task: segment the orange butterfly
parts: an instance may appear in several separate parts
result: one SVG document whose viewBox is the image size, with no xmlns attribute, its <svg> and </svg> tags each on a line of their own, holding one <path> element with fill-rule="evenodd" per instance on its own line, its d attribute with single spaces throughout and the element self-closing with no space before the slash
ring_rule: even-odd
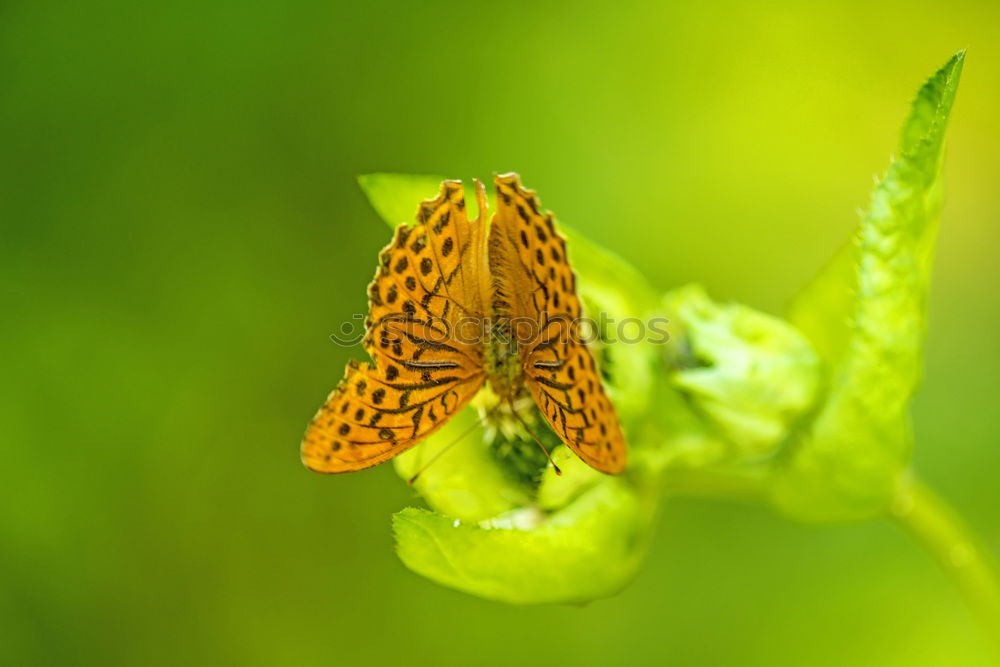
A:
<svg viewBox="0 0 1000 667">
<path fill-rule="evenodd" d="M 475 180 L 480 215 L 470 223 L 460 181 L 443 181 L 438 196 L 419 205 L 416 226 L 399 225 L 392 241 L 380 254 L 380 265 L 368 291 L 370 311 L 363 345 L 376 364 L 349 362 L 345 376 L 310 423 L 302 444 L 302 460 L 313 471 L 328 473 L 356 471 L 387 461 L 433 433 L 467 404 L 485 383 L 514 411 L 515 400 L 529 393 L 550 427 L 582 460 L 599 471 L 616 475 L 626 467 L 626 445 L 614 407 L 605 392 L 593 356 L 577 329 L 581 308 L 563 237 L 557 232 L 551 212 L 541 213 L 534 192 L 523 189 L 516 173 L 496 176 L 497 210 L 487 228 L 485 188 Z"/>
</svg>

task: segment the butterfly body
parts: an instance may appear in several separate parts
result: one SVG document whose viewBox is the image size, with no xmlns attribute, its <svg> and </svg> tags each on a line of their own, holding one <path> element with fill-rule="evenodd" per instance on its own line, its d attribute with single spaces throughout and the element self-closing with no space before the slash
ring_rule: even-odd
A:
<svg viewBox="0 0 1000 667">
<path fill-rule="evenodd" d="M 437 198 L 421 203 L 415 226 L 400 225 L 390 245 L 381 252 L 378 271 L 368 290 L 370 308 L 364 345 L 376 366 L 349 363 L 345 377 L 311 422 L 302 445 L 303 461 L 318 472 L 345 472 L 382 463 L 427 437 L 465 406 L 485 383 L 512 410 L 530 395 L 542 416 L 557 435 L 589 465 L 607 473 L 620 473 L 625 464 L 625 443 L 614 408 L 604 391 L 594 358 L 579 334 L 580 303 L 576 293 L 576 279 L 568 263 L 565 240 L 557 231 L 552 213 L 541 214 L 535 194 L 523 188 L 515 174 L 496 176 L 497 211 L 487 224 L 485 188 L 475 182 L 480 215 L 473 221 L 467 219 L 463 190 L 458 181 L 445 181 Z"/>
<path fill-rule="evenodd" d="M 523 380 L 524 372 L 518 352 L 518 344 L 511 337 L 507 327 L 493 315 L 488 321 L 487 328 L 489 332 L 488 337 L 486 366 L 487 380 L 493 392 L 505 402 L 512 401 L 528 393 Z"/>
</svg>

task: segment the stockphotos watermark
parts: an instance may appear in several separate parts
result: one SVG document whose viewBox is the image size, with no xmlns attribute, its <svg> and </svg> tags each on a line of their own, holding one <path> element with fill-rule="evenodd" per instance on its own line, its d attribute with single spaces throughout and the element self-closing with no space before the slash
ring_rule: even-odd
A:
<svg viewBox="0 0 1000 667">
<path fill-rule="evenodd" d="M 539 318 L 517 317 L 486 318 L 467 316 L 447 320 L 437 317 L 423 319 L 402 314 L 390 315 L 369 324 L 364 314 L 356 314 L 341 324 L 339 331 L 331 334 L 330 339 L 339 346 L 349 347 L 359 344 L 367 335 L 385 346 L 409 339 L 431 344 L 487 345 L 492 341 L 503 343 L 515 342 L 521 347 L 573 342 L 587 344 L 593 343 L 634 345 L 642 343 L 657 345 L 666 344 L 670 339 L 667 327 L 669 319 L 661 317 L 616 319 L 602 312 L 595 318 L 588 317 L 570 318 L 565 315 Z"/>
</svg>

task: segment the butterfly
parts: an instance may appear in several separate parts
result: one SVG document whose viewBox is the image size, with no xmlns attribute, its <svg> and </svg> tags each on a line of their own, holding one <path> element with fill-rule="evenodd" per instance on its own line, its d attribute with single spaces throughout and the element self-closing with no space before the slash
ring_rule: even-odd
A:
<svg viewBox="0 0 1000 667">
<path fill-rule="evenodd" d="M 495 176 L 497 210 L 487 224 L 487 205 L 484 184 L 474 180 L 479 215 L 470 222 L 461 181 L 444 181 L 436 198 L 420 203 L 414 225 L 400 224 L 390 244 L 381 251 L 376 275 L 368 288 L 369 308 L 363 345 L 375 364 L 350 362 L 341 381 L 309 424 L 300 450 L 306 467 L 325 474 L 363 470 L 388 460 L 425 439 L 458 413 L 485 384 L 511 409 L 529 394 L 541 415 L 559 438 L 588 465 L 604 473 L 617 474 L 625 469 L 627 447 L 615 409 L 604 388 L 595 359 L 579 329 L 581 306 L 563 235 L 558 232 L 552 212 L 542 212 L 534 192 L 524 189 L 516 173 Z"/>
</svg>

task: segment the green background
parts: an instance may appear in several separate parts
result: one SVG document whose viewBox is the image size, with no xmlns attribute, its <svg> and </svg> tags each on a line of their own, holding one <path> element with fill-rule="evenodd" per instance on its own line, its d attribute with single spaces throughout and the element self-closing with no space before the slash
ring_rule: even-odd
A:
<svg viewBox="0 0 1000 667">
<path fill-rule="evenodd" d="M 6 2 L 0 5 L 0 393 L 0 662 L 7 664 L 226 664 L 247 665 L 356 664 L 989 665 L 985 636 L 934 562 L 898 528 L 885 522 L 822 527 L 790 523 L 760 508 L 677 500 L 664 508 L 649 561 L 634 585 L 615 598 L 581 607 L 508 608 L 438 587 L 405 570 L 392 553 L 389 514 L 418 500 L 388 467 L 339 478 L 310 474 L 297 460 L 300 433 L 355 351 L 334 347 L 327 335 L 365 306 L 365 288 L 389 234 L 354 183 L 355 174 L 377 171 L 440 173 L 465 179 L 515 169 L 561 219 L 632 261 L 661 289 L 701 280 L 716 298 L 737 300 L 775 313 L 851 232 L 919 84 L 960 47 L 970 51 L 949 133 L 944 216 L 932 295 L 926 379 L 914 405 L 918 470 L 1000 551 L 998 376 L 1000 201 L 1000 5 L 909 1 L 880 3 L 439 3 L 76 3 Z"/>
</svg>

